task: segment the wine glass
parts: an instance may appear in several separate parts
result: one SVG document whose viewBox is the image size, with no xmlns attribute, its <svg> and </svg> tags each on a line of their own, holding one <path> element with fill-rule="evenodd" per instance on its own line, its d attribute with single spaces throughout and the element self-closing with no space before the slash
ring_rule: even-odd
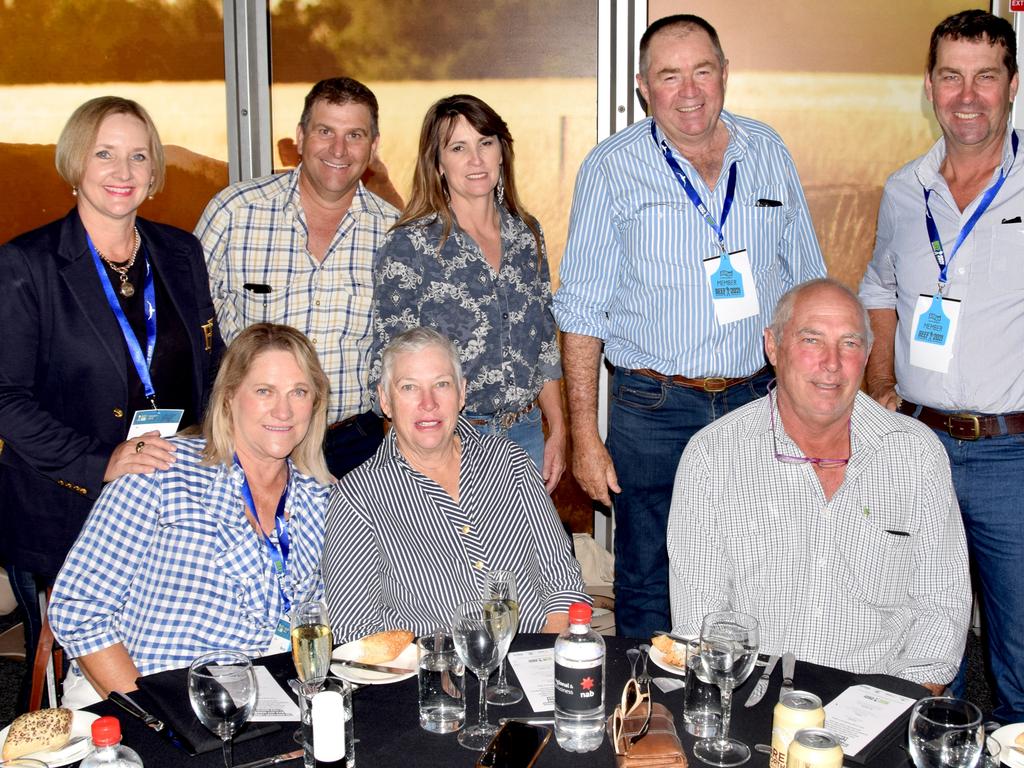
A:
<svg viewBox="0 0 1024 768">
<path fill-rule="evenodd" d="M 927 697 L 917 702 L 913 707 L 909 727 L 909 750 L 916 768 L 974 768 L 980 760 L 985 739 L 982 714 L 976 706 L 966 701 L 949 697 Z"/>
<path fill-rule="evenodd" d="M 327 608 L 322 601 L 306 601 L 295 604 L 290 617 L 291 628 L 290 633 L 293 660 L 299 680 L 318 689 L 329 672 L 332 650 L 332 633 L 327 616 Z M 297 743 L 302 744 L 304 740 L 301 726 L 292 737 Z M 299 696 L 300 714 L 305 705 L 305 697 Z"/>
<path fill-rule="evenodd" d="M 472 600 L 459 605 L 454 612 L 451 629 L 456 650 L 463 663 L 473 671 L 480 681 L 478 724 L 461 730 L 457 741 L 467 749 L 484 750 L 499 729 L 488 722 L 486 707 L 486 679 L 499 664 L 507 652 L 512 639 L 513 627 L 510 612 L 503 600 Z"/>
<path fill-rule="evenodd" d="M 495 570 L 487 575 L 483 591 L 482 599 L 502 600 L 508 608 L 511 616 L 512 632 L 513 639 L 517 631 L 519 608 L 515 574 L 507 570 Z M 502 658 L 498 671 L 498 677 L 496 685 L 488 687 L 486 691 L 487 703 L 497 705 L 509 705 L 522 701 L 523 691 L 519 688 L 509 684 L 506 679 L 506 659 Z"/>
<path fill-rule="evenodd" d="M 188 671 L 188 689 L 191 706 L 198 719 L 212 732 L 221 738 L 225 768 L 232 768 L 232 737 L 251 716 L 257 697 L 257 686 L 255 674 L 250 660 L 245 654 L 232 651 L 215 651 L 202 655 L 193 661 Z"/>
<path fill-rule="evenodd" d="M 737 611 L 721 611 L 708 614 L 703 621 L 700 638 L 701 665 L 706 677 L 721 689 L 722 726 L 720 736 L 701 739 L 695 743 L 694 755 L 703 762 L 717 766 L 737 766 L 749 760 L 751 751 L 744 743 L 728 737 L 730 723 L 732 691 L 748 678 L 755 665 L 759 643 L 759 624 L 753 616 Z"/>
</svg>

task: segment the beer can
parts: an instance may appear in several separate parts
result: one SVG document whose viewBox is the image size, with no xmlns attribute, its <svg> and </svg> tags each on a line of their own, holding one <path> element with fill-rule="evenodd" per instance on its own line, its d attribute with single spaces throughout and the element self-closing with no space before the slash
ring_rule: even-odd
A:
<svg viewBox="0 0 1024 768">
<path fill-rule="evenodd" d="M 828 730 L 817 728 L 811 729 L 801 729 L 797 731 L 788 749 L 786 768 L 842 768 L 844 755 L 838 739 Z"/>
<path fill-rule="evenodd" d="M 790 743 L 799 729 L 820 728 L 824 725 L 825 714 L 820 697 L 805 691 L 793 691 L 783 695 L 774 708 L 771 745 L 770 768 L 786 768 L 787 755 Z"/>
</svg>

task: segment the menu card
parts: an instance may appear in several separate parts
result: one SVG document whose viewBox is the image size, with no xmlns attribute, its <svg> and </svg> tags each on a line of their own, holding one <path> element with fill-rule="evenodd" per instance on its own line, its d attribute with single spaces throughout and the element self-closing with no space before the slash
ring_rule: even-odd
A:
<svg viewBox="0 0 1024 768">
<path fill-rule="evenodd" d="M 294 722 L 299 720 L 299 710 L 297 705 L 274 678 L 266 667 L 260 666 L 254 666 L 257 681 L 258 693 L 256 706 L 250 718 L 250 722 L 273 722 L 290 721 Z"/>
<path fill-rule="evenodd" d="M 838 737 L 847 758 L 864 759 L 876 750 L 868 748 L 878 737 L 898 725 L 903 716 L 915 703 L 915 699 L 893 693 L 868 685 L 856 685 L 850 687 L 825 706 L 825 728 Z M 885 746 L 882 742 L 874 747 Z M 887 743 L 888 738 L 881 741 Z"/>
<path fill-rule="evenodd" d="M 538 650 L 509 652 L 507 657 L 530 704 L 535 712 L 554 711 L 554 651 L 552 647 Z"/>
</svg>

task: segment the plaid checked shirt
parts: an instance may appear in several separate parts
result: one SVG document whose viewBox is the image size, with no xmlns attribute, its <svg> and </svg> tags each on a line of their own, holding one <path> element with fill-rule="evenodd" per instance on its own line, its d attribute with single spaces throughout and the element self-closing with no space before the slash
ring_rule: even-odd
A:
<svg viewBox="0 0 1024 768">
<path fill-rule="evenodd" d="M 673 627 L 678 633 L 698 633 L 704 614 L 733 608 L 754 615 L 761 624 L 761 651 L 769 653 L 793 652 L 800 659 L 860 673 L 885 673 L 917 682 L 947 683 L 956 673 L 965 643 L 971 600 L 965 536 L 945 450 L 929 428 L 912 419 L 883 409 L 864 394 L 858 392 L 851 420 L 851 457 L 841 486 L 828 501 L 811 465 L 782 463 L 774 458 L 769 410 L 774 394 L 731 412 L 697 434 L 686 447 L 676 477 L 667 534 Z M 776 419 L 776 435 L 780 454 L 803 455 Z"/>
<path fill-rule="evenodd" d="M 319 561 L 322 548 L 328 488 L 290 467 L 289 491 L 286 504 L 290 549 L 286 574 L 279 583 L 264 542 L 244 517 L 241 492 L 242 470 L 236 466 L 199 466 L 202 439 L 176 439 L 176 461 L 168 470 L 146 475 L 125 475 L 104 488 L 55 582 L 48 615 L 55 635 L 73 659 L 122 642 L 142 675 L 185 666 L 203 652 L 227 647 L 257 657 L 267 649 L 283 610 L 282 587 L 292 602 L 322 596 Z"/>
<path fill-rule="evenodd" d="M 333 389 L 327 423 L 336 422 L 370 409 L 369 375 L 374 256 L 391 225 L 397 220 L 398 211 L 359 184 L 351 206 L 342 219 L 322 263 L 307 251 L 308 231 L 298 189 L 300 168 L 289 172 L 238 183 L 220 192 L 207 206 L 194 232 L 206 254 L 212 295 L 222 335 L 228 344 L 246 327 L 257 322 L 285 323 L 305 333 L 312 340 Z"/>
</svg>

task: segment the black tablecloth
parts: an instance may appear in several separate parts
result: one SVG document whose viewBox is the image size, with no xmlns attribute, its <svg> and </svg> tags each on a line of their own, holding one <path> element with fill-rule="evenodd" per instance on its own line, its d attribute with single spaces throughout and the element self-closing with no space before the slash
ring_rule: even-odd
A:
<svg viewBox="0 0 1024 768">
<path fill-rule="evenodd" d="M 412 678 L 399 683 L 361 687 L 354 695 L 355 758 L 359 768 L 409 768 L 447 766 L 474 766 L 478 755 L 458 745 L 455 734 L 439 735 L 423 731 L 418 725 L 417 680 Z M 139 752 L 147 768 L 223 768 L 220 751 L 191 758 L 110 703 L 104 702 L 88 708 L 95 713 L 116 715 L 121 722 L 124 743 Z M 850 685 L 867 684 L 915 698 L 929 695 L 925 688 L 898 678 L 880 675 L 859 675 L 798 661 L 795 677 L 796 688 L 818 694 L 826 704 Z M 761 668 L 757 668 L 754 674 L 734 695 L 731 734 L 751 746 L 756 742 L 770 743 L 772 712 L 781 684 L 781 672 L 776 668 L 764 699 L 750 710 L 742 706 Z M 606 712 L 610 713 L 631 670 L 624 651 L 637 643 L 623 638 L 607 637 Z M 614 766 L 614 756 L 607 738 L 600 750 L 582 755 L 561 750 L 553 737 L 536 764 L 538 768 L 586 766 Z M 297 749 L 292 739 L 295 724 L 286 724 L 279 732 L 235 745 L 234 762 L 240 763 Z M 683 691 L 665 694 L 652 685 L 653 698 L 665 704 L 675 716 L 690 766 L 703 765 L 692 756 L 694 738 L 682 730 Z M 897 738 L 869 764 L 869 768 L 902 768 L 912 765 L 902 747 L 906 737 Z M 290 656 L 283 654 L 260 659 L 281 683 L 295 675 Z M 516 637 L 512 650 L 528 650 L 552 646 L 552 635 L 527 634 Z M 514 706 L 489 707 L 491 722 L 506 716 L 528 716 L 534 714 L 526 700 Z M 478 688 L 475 677 L 467 671 L 467 719 L 475 723 Z M 769 756 L 755 752 L 748 765 L 752 768 L 766 768 Z M 142 692 L 131 694 L 144 706 L 150 703 Z M 649 671 L 653 676 L 668 675 L 651 663 Z M 299 760 L 285 764 L 286 768 L 302 766 Z M 509 679 L 516 680 L 509 666 Z M 184 687 L 180 696 L 188 697 Z"/>
</svg>

